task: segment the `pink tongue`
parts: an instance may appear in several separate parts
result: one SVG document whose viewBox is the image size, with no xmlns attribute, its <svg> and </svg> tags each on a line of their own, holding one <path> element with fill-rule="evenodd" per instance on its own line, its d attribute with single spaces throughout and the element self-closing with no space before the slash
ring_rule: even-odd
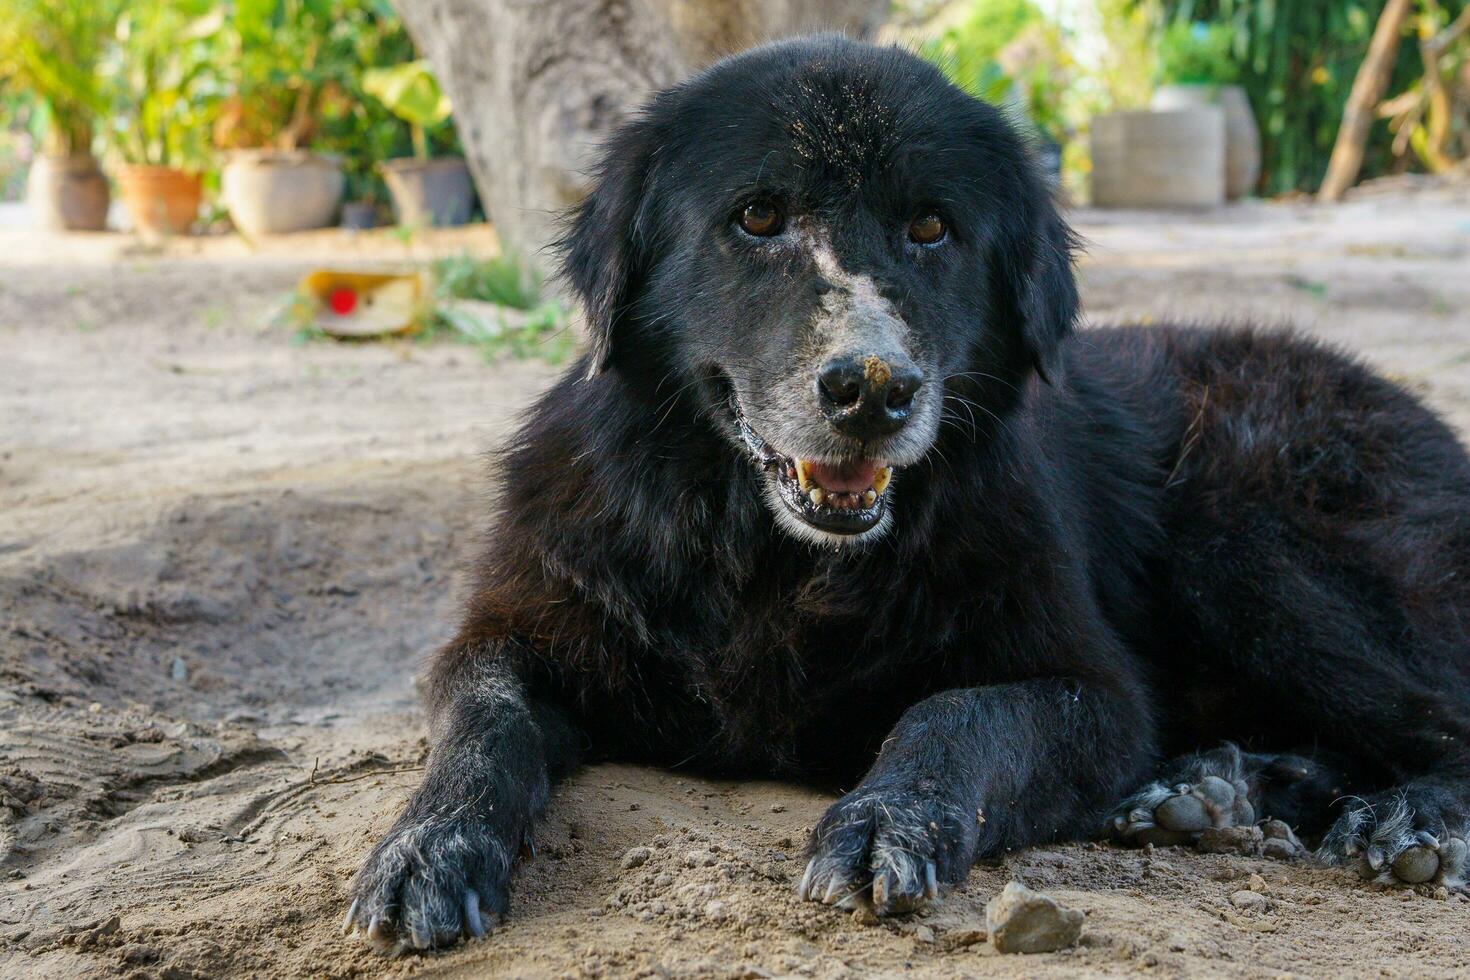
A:
<svg viewBox="0 0 1470 980">
<path fill-rule="evenodd" d="M 870 488 L 878 471 L 883 467 L 881 462 L 864 460 L 832 465 L 813 462 L 806 463 L 807 472 L 812 479 L 825 490 L 836 492 L 860 492 Z"/>
</svg>

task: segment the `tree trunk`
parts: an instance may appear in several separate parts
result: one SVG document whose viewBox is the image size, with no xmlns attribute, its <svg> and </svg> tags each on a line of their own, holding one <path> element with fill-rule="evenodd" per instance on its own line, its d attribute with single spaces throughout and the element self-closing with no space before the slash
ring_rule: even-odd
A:
<svg viewBox="0 0 1470 980">
<path fill-rule="evenodd" d="M 887 7 L 885 0 L 394 0 L 419 49 L 429 58 L 454 107 L 454 119 L 485 209 L 507 250 L 533 259 L 557 235 L 556 214 L 581 199 L 598 144 L 650 94 L 677 81 L 719 57 L 765 39 L 816 29 L 842 30 L 860 36 L 875 29 Z"/>
<path fill-rule="evenodd" d="M 1403 31 L 1403 26 L 1413 0 L 1388 0 L 1379 18 L 1366 56 L 1356 76 L 1345 107 L 1342 121 L 1326 173 L 1318 194 L 1320 201 L 1336 202 L 1355 183 L 1361 168 L 1365 147 L 1377 108 L 1392 74 Z"/>
</svg>

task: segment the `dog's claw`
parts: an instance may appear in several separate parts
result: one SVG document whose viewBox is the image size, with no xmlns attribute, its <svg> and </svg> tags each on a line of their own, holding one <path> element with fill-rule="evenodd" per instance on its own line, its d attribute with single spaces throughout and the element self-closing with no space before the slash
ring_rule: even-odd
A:
<svg viewBox="0 0 1470 980">
<path fill-rule="evenodd" d="M 887 874 L 880 874 L 874 877 L 872 888 L 872 898 L 874 905 L 881 908 L 887 903 L 889 892 Z"/>
<path fill-rule="evenodd" d="M 354 899 L 351 904 L 341 924 L 340 934 L 344 936 L 351 934 L 355 929 L 355 919 L 360 906 L 360 900 Z"/>
<path fill-rule="evenodd" d="M 466 925 L 469 932 L 474 938 L 483 938 L 486 932 L 481 913 L 479 896 L 475 890 L 468 890 L 465 895 L 464 904 L 464 910 Z"/>
<path fill-rule="evenodd" d="M 925 897 L 932 900 L 938 897 L 937 871 L 935 863 L 931 861 L 926 863 L 925 868 Z"/>
<path fill-rule="evenodd" d="M 370 921 L 366 933 L 368 940 L 376 947 L 380 949 L 391 948 L 395 942 L 395 936 L 387 921 L 380 915 L 374 915 Z"/>
</svg>

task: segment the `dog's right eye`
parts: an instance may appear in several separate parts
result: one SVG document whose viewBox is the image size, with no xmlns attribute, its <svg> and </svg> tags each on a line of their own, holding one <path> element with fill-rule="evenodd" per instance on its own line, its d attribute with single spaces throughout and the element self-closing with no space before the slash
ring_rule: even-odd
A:
<svg viewBox="0 0 1470 980">
<path fill-rule="evenodd" d="M 769 237 L 779 234 L 784 224 L 784 217 L 778 207 L 770 201 L 759 200 L 748 203 L 742 211 L 738 219 L 741 229 L 748 234 L 757 237 Z"/>
</svg>

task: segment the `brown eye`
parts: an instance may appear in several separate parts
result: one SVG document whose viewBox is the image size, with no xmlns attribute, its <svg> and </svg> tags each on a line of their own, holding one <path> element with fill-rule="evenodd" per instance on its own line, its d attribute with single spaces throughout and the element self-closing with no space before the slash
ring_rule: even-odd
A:
<svg viewBox="0 0 1470 980">
<path fill-rule="evenodd" d="M 769 201 L 756 201 L 746 205 L 739 218 L 739 224 L 746 233 L 758 237 L 770 237 L 779 233 L 783 226 L 783 217 L 779 209 Z"/>
<path fill-rule="evenodd" d="M 947 226 L 937 214 L 929 213 L 920 216 L 911 221 L 908 228 L 909 240 L 917 244 L 926 245 L 935 244 L 943 239 L 947 232 Z"/>
</svg>

